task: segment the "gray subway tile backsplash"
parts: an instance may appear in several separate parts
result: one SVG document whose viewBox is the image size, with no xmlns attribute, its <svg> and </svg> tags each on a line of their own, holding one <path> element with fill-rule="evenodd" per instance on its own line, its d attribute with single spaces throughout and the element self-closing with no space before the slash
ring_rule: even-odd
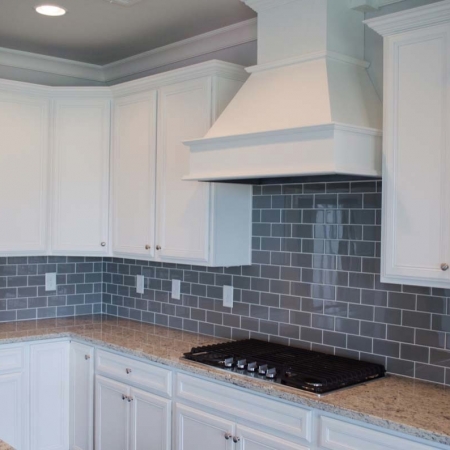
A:
<svg viewBox="0 0 450 450">
<path fill-rule="evenodd" d="M 55 256 L 40 256 L 0 258 L 0 321 L 21 320 L 49 317 L 60 317 L 101 312 L 146 322 L 233 339 L 255 338 L 299 346 L 305 348 L 383 363 L 389 372 L 441 383 L 450 384 L 450 304 L 450 290 L 388 284 L 380 282 L 381 182 L 365 181 L 253 186 L 253 266 L 221 268 L 147 262 L 114 258 L 91 258 Z M 224 308 L 221 301 L 222 287 L 226 283 L 234 286 L 234 308 Z M 57 272 L 57 292 L 45 292 L 45 272 Z M 171 279 L 181 279 L 182 300 L 171 299 Z M 145 277 L 145 293 L 136 294 L 135 277 L 139 273 Z"/>
</svg>

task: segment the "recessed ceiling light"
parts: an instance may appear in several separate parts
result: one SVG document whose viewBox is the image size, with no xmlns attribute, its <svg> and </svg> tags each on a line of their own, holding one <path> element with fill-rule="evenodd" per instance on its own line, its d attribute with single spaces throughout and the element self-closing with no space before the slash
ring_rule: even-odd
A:
<svg viewBox="0 0 450 450">
<path fill-rule="evenodd" d="M 35 8 L 36 12 L 43 15 L 55 17 L 60 16 L 62 16 L 66 14 L 66 10 L 63 8 L 56 5 L 41 5 L 36 7 Z"/>
</svg>

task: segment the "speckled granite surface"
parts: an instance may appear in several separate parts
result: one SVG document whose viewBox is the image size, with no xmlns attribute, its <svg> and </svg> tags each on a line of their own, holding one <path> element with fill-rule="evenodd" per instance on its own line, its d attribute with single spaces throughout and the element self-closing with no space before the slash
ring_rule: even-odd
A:
<svg viewBox="0 0 450 450">
<path fill-rule="evenodd" d="M 0 450 L 14 450 L 14 448 L 5 442 L 1 440 L 0 441 Z"/>
<path fill-rule="evenodd" d="M 0 344 L 60 337 L 70 337 L 76 340 L 93 344 L 159 363 L 275 397 L 356 420 L 443 444 L 450 445 L 450 388 L 406 378 L 389 376 L 384 379 L 361 385 L 319 398 L 300 391 L 199 365 L 179 358 L 193 346 L 206 345 L 223 341 L 220 339 L 107 316 L 82 316 L 73 318 L 0 323 Z"/>
</svg>

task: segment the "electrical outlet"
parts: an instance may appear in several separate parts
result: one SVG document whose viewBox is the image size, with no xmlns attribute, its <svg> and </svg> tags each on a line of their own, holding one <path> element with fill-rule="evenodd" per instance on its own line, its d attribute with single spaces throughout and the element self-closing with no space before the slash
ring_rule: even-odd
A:
<svg viewBox="0 0 450 450">
<path fill-rule="evenodd" d="M 45 276 L 45 290 L 48 291 L 56 291 L 56 273 L 46 273 Z"/>
<path fill-rule="evenodd" d="M 172 282 L 172 298 L 175 299 L 180 299 L 181 284 L 180 280 L 173 279 Z"/>
<path fill-rule="evenodd" d="M 233 287 L 224 285 L 223 288 L 223 306 L 226 307 L 232 308 L 233 306 Z"/>
<path fill-rule="evenodd" d="M 144 292 L 144 276 L 140 275 L 137 275 L 136 280 L 136 292 L 140 294 L 143 294 Z"/>
</svg>

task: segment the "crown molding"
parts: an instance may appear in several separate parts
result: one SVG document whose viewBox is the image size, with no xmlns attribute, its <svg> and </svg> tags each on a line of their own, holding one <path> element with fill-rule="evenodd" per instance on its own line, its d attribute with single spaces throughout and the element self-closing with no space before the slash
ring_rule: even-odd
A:
<svg viewBox="0 0 450 450">
<path fill-rule="evenodd" d="M 257 19 L 255 18 L 203 34 L 159 48 L 103 66 L 103 69 L 106 82 L 116 82 L 125 77 L 144 72 L 192 58 L 257 40 Z"/>
<path fill-rule="evenodd" d="M 144 78 L 118 84 L 110 87 L 110 89 L 115 97 L 119 96 L 128 95 L 145 91 L 159 88 L 166 85 L 177 83 L 197 77 L 215 76 L 219 76 L 230 79 L 243 82 L 247 80 L 248 76 L 244 68 L 239 65 L 217 60 L 211 60 L 206 62 L 193 65 L 150 76 Z"/>
<path fill-rule="evenodd" d="M 299 0 L 240 0 L 244 3 L 249 7 L 255 11 L 259 13 L 265 10 L 268 10 L 272 8 L 277 7 L 283 6 L 286 4 L 291 3 Z"/>
<path fill-rule="evenodd" d="M 364 12 L 368 12 L 377 10 L 385 6 L 400 2 L 405 0 L 348 0 L 350 9 L 354 9 L 358 11 Z"/>
<path fill-rule="evenodd" d="M 168 45 L 109 64 L 103 66 L 90 64 L 54 57 L 8 49 L 0 47 L 0 66 L 20 69 L 97 82 L 107 84 L 118 82 L 123 78 L 135 75 L 192 58 L 257 40 L 257 19 L 255 18 Z"/>
<path fill-rule="evenodd" d="M 387 36 L 434 25 L 450 22 L 450 0 L 445 0 L 440 2 L 395 13 L 363 21 L 367 26 L 383 36 Z"/>
<path fill-rule="evenodd" d="M 9 49 L 4 48 L 0 48 L 0 66 L 4 66 L 57 75 L 99 82 L 105 82 L 103 71 L 101 66 L 54 57 L 32 53 Z"/>
</svg>

